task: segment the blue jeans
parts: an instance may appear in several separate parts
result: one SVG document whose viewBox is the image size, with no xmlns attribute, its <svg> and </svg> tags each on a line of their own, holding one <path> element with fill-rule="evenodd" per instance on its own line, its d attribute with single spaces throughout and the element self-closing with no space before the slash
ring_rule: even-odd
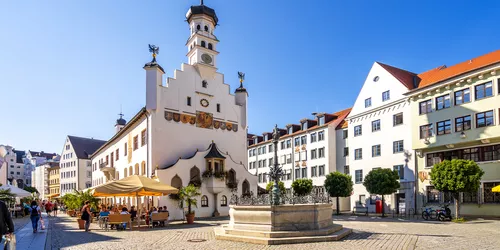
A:
<svg viewBox="0 0 500 250">
<path fill-rule="evenodd" d="M 33 230 L 36 230 L 38 226 L 39 216 L 32 216 L 30 217 L 32 224 Z"/>
</svg>

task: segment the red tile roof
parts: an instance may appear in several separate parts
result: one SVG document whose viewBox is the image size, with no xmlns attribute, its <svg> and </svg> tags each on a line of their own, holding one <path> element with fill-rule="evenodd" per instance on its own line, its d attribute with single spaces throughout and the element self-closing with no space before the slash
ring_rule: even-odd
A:
<svg viewBox="0 0 500 250">
<path fill-rule="evenodd" d="M 401 69 L 385 64 L 378 62 L 377 63 L 392 75 L 397 79 L 409 90 L 411 90 L 415 88 L 416 82 L 416 78 L 417 74 Z"/>
<path fill-rule="evenodd" d="M 419 84 L 418 88 L 423 88 L 446 80 L 466 73 L 472 71 L 500 62 L 500 50 L 498 50 L 460 63 L 449 67 L 443 66 L 425 72 L 418 75 L 421 80 Z"/>
</svg>

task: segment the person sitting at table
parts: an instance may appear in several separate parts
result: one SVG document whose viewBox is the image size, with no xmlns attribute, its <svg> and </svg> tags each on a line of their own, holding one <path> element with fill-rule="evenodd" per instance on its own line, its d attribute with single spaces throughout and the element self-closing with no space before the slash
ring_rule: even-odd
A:
<svg viewBox="0 0 500 250">
<path fill-rule="evenodd" d="M 122 212 L 121 210 L 120 214 L 131 214 L 128 212 L 126 207 L 122 207 Z M 126 229 L 127 225 L 127 223 L 123 223 L 122 225 L 123 229 Z M 131 224 L 130 226 L 132 226 Z"/>
<path fill-rule="evenodd" d="M 107 210 L 105 206 L 102 206 L 99 214 L 99 217 L 103 217 L 104 215 L 104 217 L 109 216 L 110 212 Z"/>
<path fill-rule="evenodd" d="M 152 207 L 152 210 L 149 215 L 150 221 L 152 220 L 152 214 L 157 214 L 158 212 L 157 208 L 156 207 Z M 153 227 L 156 223 L 157 222 L 153 222 Z"/>
<path fill-rule="evenodd" d="M 161 211 L 166 212 L 168 213 L 167 206 L 163 206 L 163 210 Z"/>
<path fill-rule="evenodd" d="M 137 209 L 136 211 L 135 206 L 131 206 L 130 212 L 131 216 L 131 221 L 135 221 L 134 220 L 137 216 Z"/>
</svg>

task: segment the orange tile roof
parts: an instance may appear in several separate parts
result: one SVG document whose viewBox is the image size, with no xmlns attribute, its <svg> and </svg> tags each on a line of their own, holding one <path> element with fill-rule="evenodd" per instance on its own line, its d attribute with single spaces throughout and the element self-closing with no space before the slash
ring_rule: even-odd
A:
<svg viewBox="0 0 500 250">
<path fill-rule="evenodd" d="M 425 72 L 418 75 L 421 80 L 419 84 L 418 88 L 423 88 L 443 81 L 460 75 L 465 73 L 485 67 L 500 62 L 500 50 L 498 50 L 460 63 L 449 67 L 443 66 Z"/>
<path fill-rule="evenodd" d="M 417 79 L 416 78 L 417 74 L 401 69 L 385 64 L 378 62 L 377 61 L 378 64 L 391 74 L 397 79 L 409 90 L 410 90 L 414 89 L 416 84 L 415 83 Z"/>
</svg>

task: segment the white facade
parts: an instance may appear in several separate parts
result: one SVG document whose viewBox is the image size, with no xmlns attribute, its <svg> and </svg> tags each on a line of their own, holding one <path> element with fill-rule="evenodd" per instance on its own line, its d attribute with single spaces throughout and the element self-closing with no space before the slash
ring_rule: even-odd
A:
<svg viewBox="0 0 500 250">
<path fill-rule="evenodd" d="M 408 100 L 402 95 L 407 92 L 413 74 L 382 64 L 374 63 L 350 113 L 347 119 L 349 124 L 349 167 L 354 183 L 354 193 L 351 199 L 351 207 L 367 206 L 369 212 L 375 212 L 375 206 L 376 200 L 381 200 L 381 197 L 369 194 L 362 183 L 366 175 L 374 168 L 387 168 L 400 170 L 401 189 L 394 195 L 384 197 L 386 202 L 386 209 L 405 209 L 414 208 L 415 202 L 414 190 L 415 174 L 415 157 L 411 149 L 412 141 L 410 122 L 410 108 Z"/>
<path fill-rule="evenodd" d="M 6 151 L 5 160 L 5 166 L 1 169 L 0 176 L 0 181 L 3 185 L 7 184 L 9 180 L 18 182 L 16 185 L 20 183 L 25 183 L 26 179 L 24 169 L 24 163 L 23 161 L 25 153 L 24 151 L 19 151 L 10 146 L 5 146 Z M 29 179 L 32 177 L 28 178 Z"/>
<path fill-rule="evenodd" d="M 287 189 L 290 189 L 294 180 L 302 178 L 311 179 L 315 190 L 312 192 L 324 193 L 324 182 L 326 177 L 329 173 L 337 171 L 344 172 L 344 167 L 348 158 L 343 155 L 344 146 L 348 138 L 344 138 L 342 125 L 345 117 L 349 114 L 350 108 L 333 114 L 319 114 L 315 120 L 302 119 L 300 125 L 287 125 L 286 129 L 282 129 L 282 135 L 278 144 L 278 162 L 283 168 L 284 176 L 281 178 Z M 271 133 L 264 133 L 263 136 L 253 136 L 252 141 L 248 148 L 248 153 L 249 171 L 258 177 L 259 186 L 265 189 L 270 180 L 268 175 L 269 171 L 269 167 L 273 164 L 274 152 L 274 147 Z M 341 210 L 349 210 L 349 198 L 341 199 Z"/>
<path fill-rule="evenodd" d="M 187 46 L 189 51 L 188 56 L 189 64 L 182 64 L 181 69 L 174 72 L 173 78 L 168 78 L 166 85 L 163 85 L 164 70 L 157 64 L 156 59 L 145 65 L 146 75 L 146 96 L 145 107 L 105 144 L 92 155 L 92 164 L 93 170 L 92 185 L 99 185 L 113 179 L 120 179 L 133 174 L 158 177 L 159 181 L 177 187 L 180 183 L 186 187 L 192 180 L 191 169 L 197 168 L 197 179 L 201 179 L 200 175 L 208 169 L 208 164 L 203 153 L 214 143 L 225 159 L 222 163 L 224 172 L 234 170 L 238 182 L 238 194 L 242 193 L 244 183 L 248 184 L 244 189 L 256 193 L 257 189 L 257 178 L 247 172 L 246 143 L 247 120 L 246 115 L 248 94 L 241 85 L 233 96 L 230 92 L 230 86 L 224 82 L 224 75 L 217 72 L 215 46 L 218 41 L 213 33 L 217 20 L 208 12 L 199 12 L 209 7 L 192 6 L 187 15 L 191 32 Z M 224 185 L 223 189 L 216 192 L 209 188 L 213 178 L 203 178 L 200 189 L 202 196 L 198 197 L 198 208 L 195 208 L 197 218 L 215 215 L 227 215 L 228 209 L 222 206 L 222 196 L 214 197 L 216 193 L 224 194 L 229 202 L 231 189 Z M 182 219 L 183 211 L 168 196 L 153 200 L 154 205 L 168 206 L 173 219 Z M 122 199 L 117 201 L 135 205 L 135 200 Z M 208 197 L 208 206 L 201 206 L 205 201 Z"/>
</svg>

